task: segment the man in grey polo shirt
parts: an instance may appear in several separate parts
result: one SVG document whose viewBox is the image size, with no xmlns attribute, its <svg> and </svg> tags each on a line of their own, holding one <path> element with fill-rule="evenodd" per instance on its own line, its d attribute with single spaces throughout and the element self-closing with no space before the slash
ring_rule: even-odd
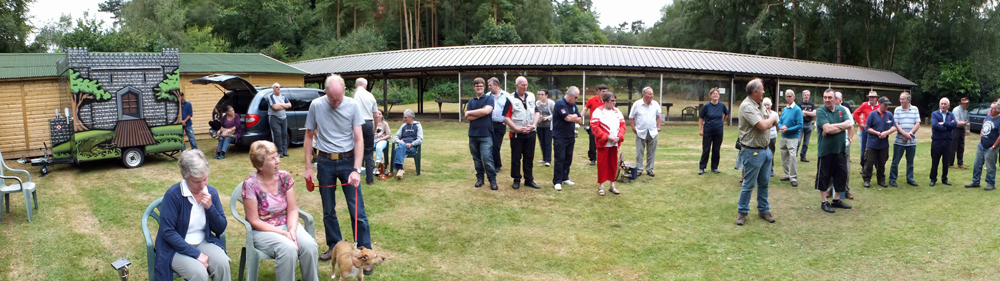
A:
<svg viewBox="0 0 1000 281">
<path fill-rule="evenodd" d="M 335 74 L 326 79 L 325 96 L 314 99 L 310 106 L 305 125 L 307 130 L 305 140 L 305 169 L 303 176 L 308 183 L 313 181 L 313 167 L 312 163 L 314 140 L 317 151 L 317 176 L 322 203 L 326 242 L 330 249 L 320 256 L 321 261 L 331 260 L 333 246 L 342 239 L 340 227 L 335 210 L 335 197 L 337 188 L 342 186 L 349 213 L 357 235 L 355 239 L 357 246 L 371 249 L 370 227 L 365 211 L 363 197 L 360 188 L 360 173 L 362 165 L 363 140 L 361 127 L 364 122 L 356 101 L 349 97 L 345 97 L 345 86 L 343 78 Z M 368 268 L 365 272 L 371 272 Z M 337 184 L 338 179 L 341 184 Z"/>
<path fill-rule="evenodd" d="M 755 183 L 757 187 L 757 207 L 761 218 L 771 223 L 775 221 L 769 211 L 768 194 L 768 188 L 773 160 L 773 155 L 768 146 L 770 139 L 770 129 L 778 124 L 777 118 L 768 114 L 761 103 L 765 92 L 761 78 L 757 78 L 750 81 L 746 87 L 748 95 L 739 107 L 739 140 L 742 146 L 737 160 L 743 163 L 744 179 L 739 197 L 737 225 L 744 225 L 749 209 L 749 202 Z"/>
<path fill-rule="evenodd" d="M 370 185 L 374 183 L 374 168 L 375 164 L 374 159 L 374 132 L 373 113 L 377 111 L 377 103 L 374 97 L 370 92 L 366 90 L 367 82 L 366 78 L 357 78 L 355 84 L 356 88 L 354 92 L 354 99 L 360 108 L 360 112 L 365 123 L 362 126 L 362 132 L 364 144 L 364 162 L 366 184 Z"/>
<path fill-rule="evenodd" d="M 272 88 L 273 94 L 266 97 L 266 99 L 269 105 L 268 110 L 268 114 L 269 118 L 268 123 L 272 138 L 273 143 L 276 145 L 278 154 L 282 157 L 288 156 L 287 152 L 289 139 L 286 115 L 286 109 L 290 109 L 291 105 L 289 101 L 285 96 L 281 95 L 280 86 L 278 83 L 273 83 Z"/>
</svg>

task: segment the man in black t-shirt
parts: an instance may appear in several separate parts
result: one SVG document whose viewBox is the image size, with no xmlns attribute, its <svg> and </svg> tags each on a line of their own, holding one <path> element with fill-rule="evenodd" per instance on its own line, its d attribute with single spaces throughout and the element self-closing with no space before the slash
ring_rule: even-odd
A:
<svg viewBox="0 0 1000 281">
<path fill-rule="evenodd" d="M 806 157 L 812 130 L 813 132 L 816 105 L 810 101 L 810 90 L 802 90 L 802 102 L 798 103 L 799 107 L 802 109 L 803 115 L 803 128 L 800 135 L 800 162 L 810 162 Z"/>
</svg>

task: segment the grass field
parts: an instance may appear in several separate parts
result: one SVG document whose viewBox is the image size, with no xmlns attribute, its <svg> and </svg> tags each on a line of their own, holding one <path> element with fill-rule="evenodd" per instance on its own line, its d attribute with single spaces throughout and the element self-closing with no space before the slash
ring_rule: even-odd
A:
<svg viewBox="0 0 1000 281">
<path fill-rule="evenodd" d="M 770 193 L 771 209 L 778 222 L 769 225 L 752 213 L 744 227 L 734 225 L 740 173 L 734 170 L 736 127 L 727 127 L 720 174 L 696 175 L 701 144 L 696 125 L 664 126 L 657 151 L 657 178 L 643 177 L 630 184 L 617 184 L 622 195 L 597 196 L 596 169 L 586 164 L 586 139 L 577 139 L 570 178 L 578 183 L 555 192 L 551 184 L 552 168 L 536 165 L 533 173 L 542 189 L 511 190 L 509 147 L 505 141 L 502 153 L 506 163 L 499 175 L 500 191 L 472 187 L 475 180 L 464 123 L 424 121 L 425 142 L 422 176 L 415 176 L 412 159 L 406 161 L 407 177 L 363 187 L 375 248 L 389 258 L 369 280 L 724 280 L 728 279 L 787 280 L 889 280 L 996 279 L 1000 272 L 995 264 L 1000 258 L 998 223 L 993 217 L 1000 193 L 960 187 L 970 182 L 971 170 L 952 170 L 950 177 L 955 186 L 928 187 L 930 128 L 920 130 L 915 176 L 921 187 L 862 188 L 857 165 L 852 166 L 851 183 L 857 199 L 849 202 L 855 209 L 828 214 L 819 209 L 819 193 L 813 189 L 816 138 L 811 141 L 811 163 L 799 163 L 800 187 L 777 181 L 783 175 L 777 155 Z M 116 160 L 54 167 L 52 174 L 39 179 L 38 167 L 28 167 L 38 187 L 40 209 L 29 224 L 20 193 L 11 197 L 11 209 L 0 226 L 0 280 L 110 280 L 116 277 L 110 263 L 122 256 L 132 260 L 131 280 L 147 280 L 145 247 L 140 226 L 142 210 L 180 178 L 175 161 L 151 156 L 142 168 L 124 170 Z M 218 190 L 229 218 L 228 245 L 234 279 L 246 231 L 229 214 L 228 199 L 235 186 L 253 171 L 244 148 L 237 148 L 223 160 L 208 159 L 213 169 L 208 182 Z M 324 245 L 319 194 L 307 192 L 302 181 L 302 147 L 294 147 L 281 165 L 299 180 L 295 187 L 301 208 L 317 216 L 317 240 Z M 345 238 L 352 236 L 343 197 L 338 195 L 338 213 Z M 978 134 L 967 138 L 966 165 L 972 165 Z M 624 150 L 627 160 L 634 161 L 634 136 L 626 135 Z M 273 261 L 261 265 L 261 280 L 273 280 Z M 202 139 L 199 146 L 210 156 L 216 142 Z M 321 263 L 320 277 L 326 281 L 332 271 L 329 263 Z"/>
</svg>

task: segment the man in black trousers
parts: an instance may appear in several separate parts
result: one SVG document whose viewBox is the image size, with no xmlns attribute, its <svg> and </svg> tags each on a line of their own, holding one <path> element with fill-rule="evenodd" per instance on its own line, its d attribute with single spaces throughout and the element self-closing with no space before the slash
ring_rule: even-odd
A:
<svg viewBox="0 0 1000 281">
<path fill-rule="evenodd" d="M 511 176 L 513 180 L 512 189 L 519 189 L 522 176 L 521 171 L 522 167 L 525 186 L 537 189 L 541 188 L 533 181 L 533 160 L 535 148 L 536 133 L 535 129 L 539 120 L 539 113 L 535 106 L 535 100 L 533 95 L 527 92 L 528 83 L 526 77 L 520 76 L 515 79 L 516 92 L 510 96 L 504 111 L 506 125 L 510 126 L 511 168 Z"/>
<path fill-rule="evenodd" d="M 942 183 L 950 186 L 951 184 L 948 180 L 948 164 L 954 155 L 951 151 L 952 142 L 954 137 L 953 130 L 959 125 L 953 113 L 948 111 L 950 104 L 948 98 L 942 98 L 939 103 L 939 110 L 935 111 L 931 114 L 932 136 L 932 145 L 931 149 L 932 163 L 930 174 L 930 186 L 936 186 L 938 164 L 942 164 Z"/>
<path fill-rule="evenodd" d="M 499 172 L 502 165 L 502 161 L 500 155 L 500 150 L 506 130 L 505 119 L 503 112 L 503 110 L 508 101 L 508 93 L 500 89 L 498 78 L 493 77 L 488 80 L 488 86 L 494 99 L 493 112 L 491 116 L 494 128 L 493 133 L 493 139 L 492 153 L 495 171 Z"/>
<path fill-rule="evenodd" d="M 553 121 L 552 127 L 553 133 L 553 182 L 555 190 L 561 191 L 562 184 L 571 185 L 576 184 L 569 180 L 569 172 L 572 161 L 572 157 L 575 141 L 575 137 L 576 125 L 582 123 L 583 118 L 575 103 L 579 95 L 579 89 L 575 86 L 570 86 L 567 90 L 563 98 L 555 102 L 552 115 Z"/>
</svg>

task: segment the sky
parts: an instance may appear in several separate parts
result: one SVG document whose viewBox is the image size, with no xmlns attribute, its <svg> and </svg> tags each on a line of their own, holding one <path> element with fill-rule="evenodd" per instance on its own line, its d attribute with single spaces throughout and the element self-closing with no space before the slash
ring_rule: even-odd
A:
<svg viewBox="0 0 1000 281">
<path fill-rule="evenodd" d="M 643 20 L 647 27 L 651 27 L 661 16 L 660 10 L 665 5 L 672 3 L 672 0 L 592 0 L 595 9 L 599 14 L 600 27 L 615 26 L 622 22 L 631 22 L 639 19 Z M 104 20 L 107 28 L 112 23 L 111 14 L 98 11 L 98 4 L 105 0 L 35 0 L 29 11 L 32 17 L 31 26 L 40 27 L 51 22 L 57 22 L 61 14 L 70 14 L 74 20 L 83 17 L 84 11 L 89 11 L 89 15 Z M 629 2 L 625 6 L 623 2 Z"/>
</svg>

